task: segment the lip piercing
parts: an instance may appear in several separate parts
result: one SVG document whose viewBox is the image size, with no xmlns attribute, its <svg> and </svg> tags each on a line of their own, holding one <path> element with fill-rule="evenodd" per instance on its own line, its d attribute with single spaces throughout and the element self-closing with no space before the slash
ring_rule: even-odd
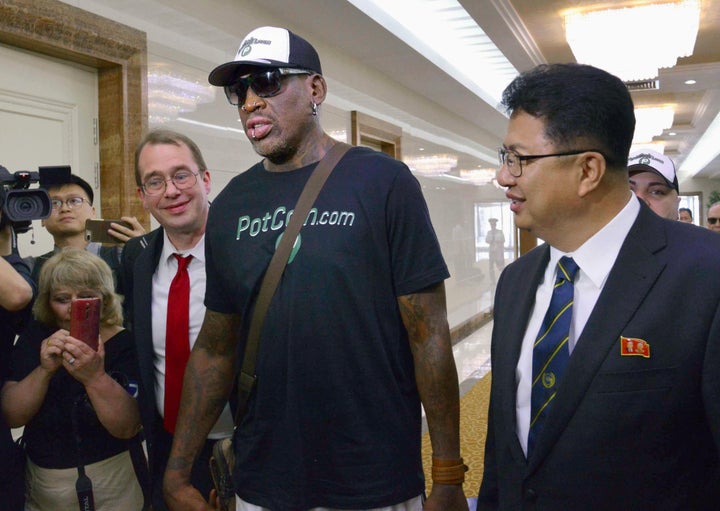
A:
<svg viewBox="0 0 720 511">
<path fill-rule="evenodd" d="M 253 106 L 252 105 L 253 110 L 257 108 L 258 104 L 257 101 L 254 101 Z M 241 109 L 243 112 L 247 112 L 247 110 L 244 104 L 241 107 Z"/>
</svg>

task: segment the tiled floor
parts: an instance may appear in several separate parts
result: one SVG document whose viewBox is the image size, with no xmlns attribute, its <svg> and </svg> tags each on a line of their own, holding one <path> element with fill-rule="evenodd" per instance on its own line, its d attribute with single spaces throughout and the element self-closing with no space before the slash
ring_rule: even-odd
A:
<svg viewBox="0 0 720 511">
<path fill-rule="evenodd" d="M 476 382 L 490 371 L 490 343 L 493 323 L 491 321 L 466 338 L 456 344 L 453 349 L 460 387 L 460 393 L 462 397 Z"/>
</svg>

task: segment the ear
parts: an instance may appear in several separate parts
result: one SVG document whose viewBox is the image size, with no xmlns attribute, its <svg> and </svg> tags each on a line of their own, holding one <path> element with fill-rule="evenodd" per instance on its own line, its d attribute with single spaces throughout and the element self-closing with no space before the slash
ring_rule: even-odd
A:
<svg viewBox="0 0 720 511">
<path fill-rule="evenodd" d="M 584 197 L 592 192 L 601 185 L 607 171 L 607 165 L 604 156 L 598 152 L 590 151 L 582 154 L 579 162 L 580 166 L 580 175 L 578 189 L 578 197 Z"/>
<path fill-rule="evenodd" d="M 313 102 L 318 105 L 322 104 L 326 98 L 327 92 L 327 85 L 325 80 L 323 76 L 319 74 L 315 74 L 311 76 L 309 81 L 308 81 Z"/>
</svg>

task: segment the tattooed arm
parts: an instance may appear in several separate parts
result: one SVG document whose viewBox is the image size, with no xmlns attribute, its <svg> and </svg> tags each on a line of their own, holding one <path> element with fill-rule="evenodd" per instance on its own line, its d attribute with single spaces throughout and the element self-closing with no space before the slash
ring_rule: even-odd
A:
<svg viewBox="0 0 720 511">
<path fill-rule="evenodd" d="M 434 457 L 451 460 L 460 458 L 459 423 L 459 390 L 457 373 L 453 356 L 446 311 L 445 285 L 441 283 L 416 293 L 399 297 L 398 301 L 403 322 L 407 331 L 413 356 L 416 382 L 426 415 Z M 424 506 L 424 510 L 467 511 L 467 503 L 462 490 L 462 484 L 454 485 L 435 484 L 429 497 Z"/>
<path fill-rule="evenodd" d="M 190 510 L 197 511 L 211 509 L 198 490 L 191 486 L 190 477 L 192 466 L 213 426 L 216 422 L 226 404 L 234 381 L 235 353 L 235 334 L 239 329 L 240 319 L 239 315 L 225 314 L 207 310 L 199 335 L 193 349 L 186 369 L 176 430 L 164 480 L 164 490 L 166 502 L 172 511 Z"/>
</svg>

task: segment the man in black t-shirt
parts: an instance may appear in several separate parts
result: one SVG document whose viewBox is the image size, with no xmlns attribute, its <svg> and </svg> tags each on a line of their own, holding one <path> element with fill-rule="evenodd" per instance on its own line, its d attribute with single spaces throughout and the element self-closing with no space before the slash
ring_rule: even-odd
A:
<svg viewBox="0 0 720 511">
<path fill-rule="evenodd" d="M 234 434 L 235 469 L 233 475 L 240 510 L 372 509 L 385 510 L 468 511 L 462 489 L 465 467 L 460 456 L 458 383 L 446 314 L 444 280 L 448 274 L 419 184 L 404 164 L 368 148 L 352 148 L 328 178 L 300 232 L 266 316 L 257 355 L 257 384 L 246 415 Z M 245 37 L 234 61 L 219 66 L 209 75 L 210 84 L 224 87 L 228 99 L 238 110 L 246 135 L 263 161 L 236 177 L 221 192 L 210 209 L 206 231 L 206 316 L 186 369 L 182 403 L 164 486 L 170 509 L 201 509 L 203 498 L 190 484 L 190 466 L 229 392 L 242 352 L 261 280 L 303 188 L 315 166 L 336 143 L 321 127 L 317 110 L 326 98 L 327 87 L 316 51 L 308 42 L 284 28 L 260 27 Z M 424 479 L 420 454 L 421 401 L 426 413 L 433 448 L 433 491 L 424 502 Z"/>
</svg>

